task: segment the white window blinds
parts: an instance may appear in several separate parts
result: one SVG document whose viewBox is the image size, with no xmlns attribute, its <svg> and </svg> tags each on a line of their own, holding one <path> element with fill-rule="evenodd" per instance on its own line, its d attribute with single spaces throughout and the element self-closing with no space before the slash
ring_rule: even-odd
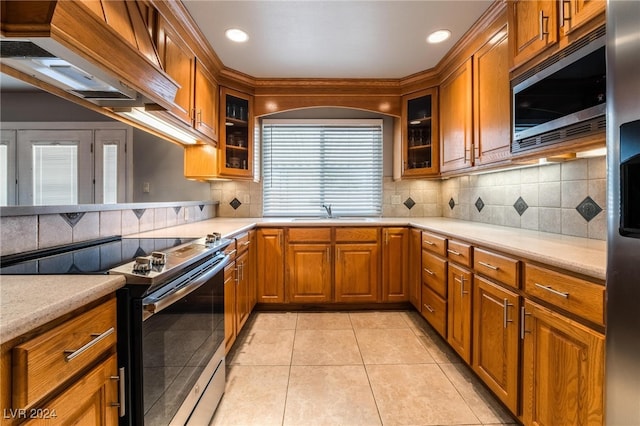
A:
<svg viewBox="0 0 640 426">
<path fill-rule="evenodd" d="M 322 216 L 326 214 L 323 204 L 332 206 L 333 214 L 337 216 L 380 216 L 382 211 L 382 120 L 267 120 L 263 121 L 262 131 L 263 153 L 263 216 Z"/>
<path fill-rule="evenodd" d="M 118 144 L 105 144 L 103 147 L 103 204 L 113 204 L 117 203 L 118 189 Z"/>
<path fill-rule="evenodd" d="M 76 145 L 33 145 L 33 183 L 34 205 L 52 205 L 77 204 L 78 200 L 78 150 Z"/>
</svg>

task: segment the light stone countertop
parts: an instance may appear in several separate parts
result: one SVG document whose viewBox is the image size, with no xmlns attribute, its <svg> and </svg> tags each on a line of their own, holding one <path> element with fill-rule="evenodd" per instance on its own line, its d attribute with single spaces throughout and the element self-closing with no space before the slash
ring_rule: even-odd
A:
<svg viewBox="0 0 640 426">
<path fill-rule="evenodd" d="M 0 343 L 4 343 L 85 305 L 113 292 L 125 284 L 124 276 L 112 275 L 1 275 L 0 280 Z"/>
<path fill-rule="evenodd" d="M 249 230 L 256 226 L 395 226 L 412 226 L 439 233 L 452 238 L 456 238 L 482 247 L 501 251 L 526 260 L 535 261 L 605 281 L 606 275 L 606 242 L 598 240 L 521 229 L 439 217 L 426 217 L 424 218 L 373 218 L 360 221 L 339 219 L 313 219 L 309 220 L 286 218 L 215 218 L 199 222 L 151 231 L 134 235 L 148 237 L 201 237 L 212 232 L 218 232 L 227 237 Z"/>
</svg>

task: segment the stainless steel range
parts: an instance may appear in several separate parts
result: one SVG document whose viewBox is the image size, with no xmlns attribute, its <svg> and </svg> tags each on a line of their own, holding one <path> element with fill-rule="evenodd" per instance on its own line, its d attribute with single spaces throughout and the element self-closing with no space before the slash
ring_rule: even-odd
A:
<svg viewBox="0 0 640 426">
<path fill-rule="evenodd" d="M 225 377 L 224 348 L 224 270 L 229 261 L 223 250 L 231 241 L 220 238 L 220 234 L 211 234 L 206 237 L 187 241 L 173 238 L 151 239 L 112 238 L 3 257 L 0 264 L 0 274 L 83 274 L 104 273 L 125 275 L 126 285 L 118 291 L 118 361 L 121 374 L 120 423 L 125 425 L 208 424 L 224 391 Z"/>
</svg>

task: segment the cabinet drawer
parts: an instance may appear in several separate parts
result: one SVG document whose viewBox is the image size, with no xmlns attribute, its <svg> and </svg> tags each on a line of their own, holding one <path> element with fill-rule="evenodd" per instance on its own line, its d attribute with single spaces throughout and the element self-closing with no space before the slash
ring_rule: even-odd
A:
<svg viewBox="0 0 640 426">
<path fill-rule="evenodd" d="M 304 243 L 313 242 L 331 242 L 331 228 L 327 227 L 321 228 L 290 228 L 288 232 L 289 242 L 300 242 Z"/>
<path fill-rule="evenodd" d="M 444 337 L 446 336 L 447 312 L 446 301 L 427 286 L 423 285 L 422 288 L 422 301 L 421 312 L 424 317 L 436 330 L 440 335 Z"/>
<path fill-rule="evenodd" d="M 457 263 L 468 267 L 472 267 L 472 249 L 471 245 L 453 240 L 448 240 L 447 257 Z"/>
<path fill-rule="evenodd" d="M 28 341 L 13 348 L 13 407 L 24 408 L 34 403 L 61 384 L 93 363 L 100 355 L 116 345 L 116 301 L 113 299 L 92 309 Z"/>
<path fill-rule="evenodd" d="M 422 283 L 427 285 L 438 294 L 444 298 L 446 298 L 447 284 L 447 261 L 432 254 L 425 250 L 422 250 Z"/>
<path fill-rule="evenodd" d="M 224 253 L 228 255 L 230 255 L 230 261 L 234 261 L 237 253 L 237 248 L 236 241 L 234 238 L 231 243 L 225 248 Z"/>
<path fill-rule="evenodd" d="M 248 248 L 250 244 L 249 234 L 248 233 L 244 233 L 239 235 L 235 237 L 236 241 L 236 247 L 238 256 L 239 255 L 246 251 Z"/>
<path fill-rule="evenodd" d="M 520 265 L 518 260 L 494 253 L 483 249 L 475 248 L 473 257 L 474 263 L 474 269 L 479 273 L 483 275 L 515 288 L 519 288 L 519 275 Z"/>
<path fill-rule="evenodd" d="M 604 325 L 604 297 L 605 287 L 588 281 L 529 264 L 525 264 L 525 291 L 530 295 L 538 298 L 595 323 Z"/>
<path fill-rule="evenodd" d="M 430 233 L 431 232 L 422 231 L 422 248 L 442 256 L 446 256 L 447 242 L 446 238 Z"/>
<path fill-rule="evenodd" d="M 378 242 L 379 235 L 378 228 L 365 227 L 359 228 L 347 228 L 337 227 L 335 231 L 336 233 L 336 242 Z"/>
</svg>

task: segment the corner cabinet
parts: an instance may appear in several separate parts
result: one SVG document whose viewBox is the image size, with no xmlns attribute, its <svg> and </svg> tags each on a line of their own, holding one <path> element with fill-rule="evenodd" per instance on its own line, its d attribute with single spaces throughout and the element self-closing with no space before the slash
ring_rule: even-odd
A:
<svg viewBox="0 0 640 426">
<path fill-rule="evenodd" d="M 219 151 L 219 174 L 224 177 L 253 179 L 253 156 L 254 152 L 253 137 L 254 128 L 253 121 L 253 97 L 249 95 L 222 86 L 220 90 L 221 108 Z"/>
<path fill-rule="evenodd" d="M 402 102 L 402 114 L 403 126 L 402 133 L 403 147 L 403 177 L 419 177 L 437 175 L 439 167 L 438 146 L 438 107 L 437 88 L 432 88 L 404 96 Z"/>
</svg>

